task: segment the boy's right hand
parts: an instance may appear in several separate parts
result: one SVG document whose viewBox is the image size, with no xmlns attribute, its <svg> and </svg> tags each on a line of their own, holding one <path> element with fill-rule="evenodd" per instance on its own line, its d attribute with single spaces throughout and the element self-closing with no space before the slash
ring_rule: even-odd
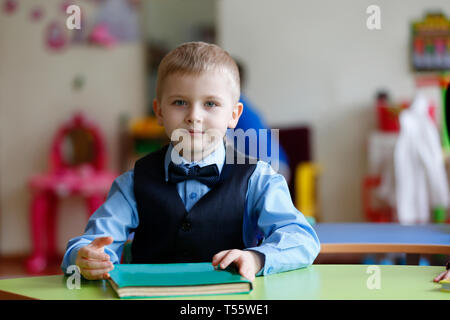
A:
<svg viewBox="0 0 450 320">
<path fill-rule="evenodd" d="M 113 241 L 113 237 L 98 237 L 89 244 L 79 249 L 76 260 L 76 264 L 80 269 L 80 271 L 84 278 L 89 280 L 93 280 L 108 279 L 109 275 L 108 272 L 114 269 L 113 265 L 108 254 L 104 253 L 104 246 L 111 244 Z"/>
</svg>

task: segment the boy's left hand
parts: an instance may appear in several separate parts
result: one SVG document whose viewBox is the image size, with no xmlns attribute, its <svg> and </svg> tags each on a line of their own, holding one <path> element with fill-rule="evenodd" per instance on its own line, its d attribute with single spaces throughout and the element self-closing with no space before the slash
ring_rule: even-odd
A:
<svg viewBox="0 0 450 320">
<path fill-rule="evenodd" d="M 432 280 L 435 282 L 440 282 L 442 280 L 450 280 L 450 270 L 447 270 L 441 273 Z"/>
<path fill-rule="evenodd" d="M 255 274 L 258 273 L 264 264 L 264 256 L 260 253 L 255 251 L 247 250 L 243 250 L 234 249 L 230 250 L 225 250 L 218 253 L 213 257 L 212 262 L 214 267 L 218 266 L 222 269 L 226 268 L 232 263 L 234 263 L 238 270 L 239 274 L 248 279 L 252 281 L 255 279 Z"/>
<path fill-rule="evenodd" d="M 440 282 L 442 280 L 450 280 L 450 259 L 446 264 L 446 270 L 437 276 L 432 280 L 435 282 Z"/>
</svg>

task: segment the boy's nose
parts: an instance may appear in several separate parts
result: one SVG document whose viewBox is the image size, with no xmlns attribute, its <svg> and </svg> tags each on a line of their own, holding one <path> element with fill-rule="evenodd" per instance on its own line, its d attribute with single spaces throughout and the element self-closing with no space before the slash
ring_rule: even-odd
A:
<svg viewBox="0 0 450 320">
<path fill-rule="evenodd" d="M 191 124 L 200 123 L 202 122 L 202 113 L 200 108 L 196 106 L 192 106 L 189 110 L 186 116 L 186 121 Z"/>
</svg>

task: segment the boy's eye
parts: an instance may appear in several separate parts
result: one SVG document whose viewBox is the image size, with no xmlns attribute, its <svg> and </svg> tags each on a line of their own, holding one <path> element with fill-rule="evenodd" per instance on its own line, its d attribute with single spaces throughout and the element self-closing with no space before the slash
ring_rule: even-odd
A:
<svg viewBox="0 0 450 320">
<path fill-rule="evenodd" d="M 217 106 L 217 104 L 213 101 L 209 101 L 205 103 L 206 106 L 211 107 Z"/>
<path fill-rule="evenodd" d="M 176 100 L 172 103 L 178 106 L 181 106 L 186 104 L 187 103 L 183 100 Z"/>
</svg>

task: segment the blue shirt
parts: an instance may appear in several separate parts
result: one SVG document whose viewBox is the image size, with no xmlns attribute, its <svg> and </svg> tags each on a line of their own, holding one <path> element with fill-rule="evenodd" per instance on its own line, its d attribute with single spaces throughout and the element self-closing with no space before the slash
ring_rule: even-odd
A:
<svg viewBox="0 0 450 320">
<path fill-rule="evenodd" d="M 314 230 L 304 217 L 293 205 L 287 184 L 283 176 L 274 172 L 269 163 L 258 161 L 255 170 L 249 180 L 246 198 L 246 209 L 244 213 L 243 230 L 243 241 L 247 249 L 261 252 L 265 257 L 265 263 L 258 275 L 275 273 L 305 267 L 313 263 L 320 250 L 319 240 Z M 112 244 L 105 247 L 105 253 L 109 254 L 112 263 L 120 263 L 124 243 L 128 240 L 131 230 L 137 227 L 139 223 L 136 202 L 133 189 L 133 169 L 116 178 L 110 190 L 106 201 L 89 219 L 84 235 L 71 239 L 68 243 L 61 267 L 64 273 L 69 265 L 74 265 L 78 250 L 100 236 L 110 236 L 115 240 Z M 225 158 L 225 146 L 220 143 L 218 148 L 212 153 L 200 161 L 189 163 L 175 152 L 171 155 L 174 146 L 170 145 L 165 156 L 165 168 L 166 182 L 168 179 L 168 166 L 172 158 L 177 163 L 203 166 L 215 163 L 221 173 Z M 196 180 L 187 180 L 176 184 L 177 190 L 185 206 L 187 211 L 202 197 L 211 189 Z M 260 238 L 264 239 L 258 247 L 256 242 Z"/>
</svg>

